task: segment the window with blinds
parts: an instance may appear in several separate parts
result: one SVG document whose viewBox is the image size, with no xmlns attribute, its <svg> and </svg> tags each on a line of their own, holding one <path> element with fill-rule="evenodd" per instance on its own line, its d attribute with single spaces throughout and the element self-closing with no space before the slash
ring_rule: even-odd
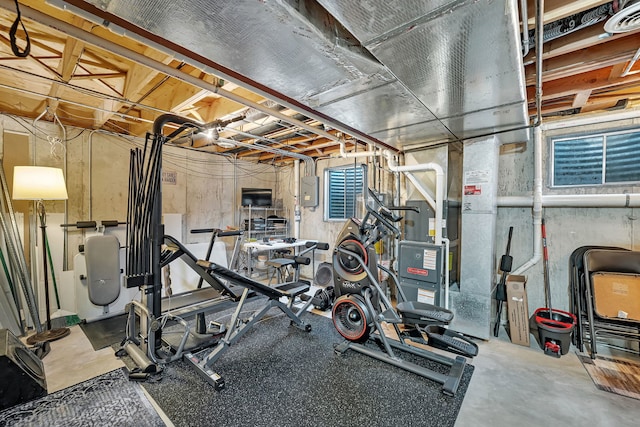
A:
<svg viewBox="0 0 640 427">
<path fill-rule="evenodd" d="M 555 138 L 551 140 L 552 150 L 552 186 L 557 187 L 635 183 L 640 181 L 640 131 L 626 131 L 597 134 L 581 137 Z"/>
<path fill-rule="evenodd" d="M 356 216 L 357 203 L 358 197 L 362 195 L 366 186 L 366 166 L 362 165 L 352 165 L 348 166 L 329 168 L 325 169 L 325 202 L 324 217 L 325 221 L 340 220 L 344 220 Z"/>
</svg>

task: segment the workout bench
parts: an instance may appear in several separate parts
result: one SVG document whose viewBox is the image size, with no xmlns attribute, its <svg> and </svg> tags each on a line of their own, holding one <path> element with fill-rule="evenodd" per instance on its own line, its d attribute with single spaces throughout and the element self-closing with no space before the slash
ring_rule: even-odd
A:
<svg viewBox="0 0 640 427">
<path fill-rule="evenodd" d="M 236 342 L 257 323 L 261 320 L 270 309 L 276 307 L 289 317 L 292 324 L 307 332 L 311 331 L 311 326 L 299 318 L 309 305 L 307 304 L 297 312 L 292 311 L 295 298 L 308 291 L 311 285 L 305 281 L 300 281 L 287 283 L 273 287 L 268 286 L 234 272 L 217 264 L 203 260 L 198 260 L 197 265 L 216 278 L 245 288 L 232 317 L 225 335 L 207 355 L 208 350 L 204 350 L 198 353 L 185 353 L 184 359 L 194 366 L 197 372 L 203 376 L 216 390 L 222 390 L 225 384 L 224 379 L 218 374 L 212 370 L 212 366 L 224 353 L 228 348 Z M 268 300 L 266 304 L 254 311 L 250 317 L 242 322 L 239 318 L 250 291 L 266 296 Z M 286 302 L 280 300 L 285 298 Z"/>
</svg>

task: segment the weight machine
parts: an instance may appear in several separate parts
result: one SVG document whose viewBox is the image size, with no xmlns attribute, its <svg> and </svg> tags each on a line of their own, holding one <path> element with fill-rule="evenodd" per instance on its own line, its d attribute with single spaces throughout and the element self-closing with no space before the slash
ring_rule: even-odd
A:
<svg viewBox="0 0 640 427">
<path fill-rule="evenodd" d="M 224 381 L 221 376 L 213 372 L 212 365 L 230 346 L 236 342 L 272 308 L 278 308 L 291 319 L 291 323 L 308 332 L 312 328 L 300 318 L 311 303 L 306 304 L 295 313 L 293 307 L 295 299 L 309 290 L 310 284 L 305 281 L 296 281 L 270 287 L 208 260 L 199 260 L 175 238 L 164 234 L 164 227 L 162 223 L 161 190 L 162 146 L 188 129 L 204 131 L 206 126 L 225 125 L 221 123 L 203 125 L 182 117 L 168 114 L 160 116 L 154 123 L 152 135 L 148 135 L 144 150 L 136 149 L 131 152 L 127 239 L 128 247 L 126 287 L 138 287 L 141 291 L 141 301 L 132 301 L 130 305 L 126 339 L 119 354 L 128 354 L 138 366 L 138 372 L 131 373 L 129 378 L 144 379 L 151 374 L 159 371 L 161 365 L 177 360 L 183 357 L 218 390 L 224 387 Z M 189 307 L 191 314 L 201 315 L 196 322 L 204 326 L 204 313 L 236 305 L 236 309 L 227 327 L 218 329 L 216 338 L 220 340 L 210 353 L 205 355 L 208 349 L 198 353 L 187 351 L 187 341 L 192 334 L 180 311 L 173 310 L 163 314 L 161 292 L 161 269 L 176 259 L 181 259 L 213 289 L 214 296 L 201 306 Z M 163 328 L 168 320 L 176 321 L 185 328 L 178 344 L 170 348 L 163 344 Z M 240 315 L 249 299 L 254 296 L 266 298 L 266 302 L 254 311 L 248 319 L 241 319 Z M 165 137 L 161 131 L 168 122 L 178 125 L 178 129 Z M 137 315 L 140 319 L 140 333 L 136 331 L 135 321 Z M 327 245 L 316 243 L 308 248 Z"/>
<path fill-rule="evenodd" d="M 407 299 L 394 273 L 378 264 L 374 244 L 388 234 L 398 239 L 400 231 L 394 224 L 403 219 L 381 204 L 377 211 L 367 205 L 367 212 L 362 221 L 355 218 L 349 219 L 338 237 L 333 256 L 335 302 L 332 311 L 332 319 L 337 331 L 346 341 L 335 346 L 335 353 L 343 354 L 350 349 L 440 383 L 445 394 L 455 395 L 463 373 L 466 359 L 459 355 L 453 358 L 412 345 L 410 342 L 426 345 L 469 357 L 477 356 L 478 346 L 462 335 L 445 327 L 455 317 L 451 311 L 434 305 Z M 401 351 L 450 367 L 448 373 L 441 373 L 400 358 Z M 394 308 L 385 291 L 378 280 L 378 268 L 387 273 L 396 287 L 399 301 Z M 386 335 L 382 322 L 392 326 L 398 339 L 391 339 Z M 375 342 L 381 350 L 365 345 L 369 341 Z"/>
</svg>

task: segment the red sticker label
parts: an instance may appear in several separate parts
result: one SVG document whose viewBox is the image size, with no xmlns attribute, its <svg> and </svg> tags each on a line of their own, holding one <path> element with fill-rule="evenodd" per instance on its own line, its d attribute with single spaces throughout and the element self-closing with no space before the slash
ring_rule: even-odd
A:
<svg viewBox="0 0 640 427">
<path fill-rule="evenodd" d="M 407 270 L 408 273 L 413 274 L 424 276 L 428 276 L 428 270 L 416 268 L 414 267 L 408 267 Z"/>
<path fill-rule="evenodd" d="M 476 185 L 465 185 L 464 188 L 464 194 L 467 195 L 480 195 L 481 193 L 481 187 Z"/>
</svg>

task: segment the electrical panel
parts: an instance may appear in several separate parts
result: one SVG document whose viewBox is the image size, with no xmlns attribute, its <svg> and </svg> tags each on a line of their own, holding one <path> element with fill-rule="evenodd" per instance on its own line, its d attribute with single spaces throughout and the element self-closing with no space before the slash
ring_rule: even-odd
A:
<svg viewBox="0 0 640 427">
<path fill-rule="evenodd" d="M 300 205 L 304 207 L 314 207 L 318 206 L 319 202 L 319 177 L 315 176 L 306 176 L 301 178 L 300 185 Z"/>
</svg>

